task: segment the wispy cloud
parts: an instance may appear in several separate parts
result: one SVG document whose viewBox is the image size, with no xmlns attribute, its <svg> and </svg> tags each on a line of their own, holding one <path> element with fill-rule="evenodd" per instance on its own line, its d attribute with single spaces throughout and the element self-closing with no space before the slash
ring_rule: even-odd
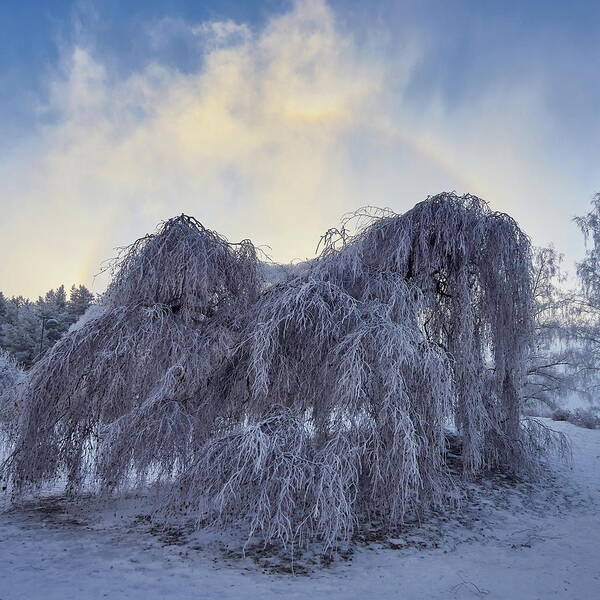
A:
<svg viewBox="0 0 600 600">
<path fill-rule="evenodd" d="M 4 225 L 0 243 L 0 287 L 8 292 L 34 294 L 62 282 L 89 282 L 102 260 L 113 255 L 113 249 L 153 228 L 157 221 L 182 212 L 190 213 L 233 239 L 251 237 L 257 244 L 270 244 L 272 257 L 281 261 L 310 256 L 322 231 L 336 223 L 341 213 L 365 204 L 380 204 L 402 211 L 429 194 L 445 189 L 475 192 L 494 201 L 497 208 L 512 211 L 541 242 L 547 242 L 547 229 L 570 215 L 563 202 L 571 181 L 555 171 L 555 157 L 543 152 L 557 135 L 546 117 L 540 82 L 523 81 L 509 88 L 499 84 L 451 109 L 436 94 L 417 102 L 409 89 L 428 51 L 428 42 L 417 34 L 405 33 L 399 54 L 376 43 L 368 47 L 339 24 L 332 9 L 321 0 L 298 2 L 288 13 L 274 17 L 258 30 L 234 21 L 191 23 L 165 20 L 151 24 L 145 32 L 157 45 L 179 36 L 194 44 L 199 57 L 198 68 L 184 71 L 157 61 L 123 77 L 89 45 L 75 45 L 65 54 L 60 73 L 52 79 L 48 103 L 54 120 L 0 167 L 0 196 Z M 372 30 L 369 41 L 379 37 Z"/>
</svg>

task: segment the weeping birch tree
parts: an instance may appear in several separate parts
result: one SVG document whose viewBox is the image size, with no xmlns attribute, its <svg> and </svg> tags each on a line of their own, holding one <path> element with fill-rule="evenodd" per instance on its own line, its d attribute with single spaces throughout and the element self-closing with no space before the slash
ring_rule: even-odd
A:
<svg viewBox="0 0 600 600">
<path fill-rule="evenodd" d="M 244 309 L 257 299 L 259 282 L 255 249 L 248 240 L 234 246 L 190 217 L 181 216 L 165 222 L 156 234 L 146 236 L 124 249 L 116 264 L 113 280 L 103 297 L 101 314 L 63 338 L 31 369 L 22 392 L 20 435 L 12 464 L 13 483 L 19 487 L 37 485 L 66 474 L 69 490 L 78 489 L 90 467 L 98 478 L 101 488 L 115 488 L 133 473 L 142 480 L 150 468 L 170 477 L 184 464 L 198 438 L 192 432 L 205 422 L 201 419 L 203 391 L 213 371 L 235 340 Z"/>
<path fill-rule="evenodd" d="M 489 469 L 524 473 L 537 466 L 539 451 L 550 441 L 543 427 L 520 418 L 520 400 L 533 329 L 532 254 L 529 240 L 510 216 L 492 211 L 480 198 L 445 193 L 427 199 L 403 214 L 367 209 L 350 216 L 323 236 L 320 255 L 296 269 L 286 269 L 275 284 L 265 287 L 255 249 L 247 240 L 236 246 L 188 217 L 175 218 L 125 250 L 103 302 L 104 312 L 61 340 L 32 370 L 22 391 L 20 433 L 10 466 L 11 479 L 20 489 L 66 475 L 68 488 L 76 492 L 91 475 L 100 491 L 157 479 L 166 485 L 169 506 L 188 511 L 204 523 L 245 523 L 248 533 L 289 545 L 316 539 L 328 548 L 348 539 L 366 522 L 377 522 L 389 532 L 411 517 L 456 501 L 463 478 Z M 447 457 L 450 436 L 460 455 L 460 469 Z"/>
</svg>

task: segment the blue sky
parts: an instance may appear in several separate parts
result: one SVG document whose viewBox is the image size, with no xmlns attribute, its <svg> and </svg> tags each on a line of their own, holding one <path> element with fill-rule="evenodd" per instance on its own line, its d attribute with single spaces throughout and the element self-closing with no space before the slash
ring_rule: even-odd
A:
<svg viewBox="0 0 600 600">
<path fill-rule="evenodd" d="M 0 5 L 0 21 L 2 32 L 0 40 L 0 101 L 3 129 L 9 127 L 15 135 L 26 135 L 40 117 L 36 115 L 38 104 L 43 103 L 49 76 L 59 65 L 62 52 L 72 45 L 84 40 L 93 46 L 122 73 L 137 68 L 152 59 L 167 62 L 178 68 L 186 69 L 195 65 L 197 57 L 191 56 L 186 45 L 175 40 L 166 47 L 149 52 L 148 43 L 140 33 L 148 24 L 163 19 L 180 19 L 191 22 L 226 19 L 252 23 L 256 27 L 276 10 L 282 10 L 286 3 L 266 0 L 261 2 L 224 0 L 215 1 L 181 0 L 147 0 L 141 1 L 101 0 L 93 2 L 82 2 L 70 0 L 52 0 L 48 2 L 37 0 L 4 0 Z"/>
<path fill-rule="evenodd" d="M 552 242 L 567 255 L 568 266 L 583 253 L 583 243 L 570 217 L 584 211 L 600 185 L 600 2 L 352 1 L 157 1 L 42 2 L 5 0 L 0 6 L 0 196 L 3 213 L 14 221 L 13 234 L 1 236 L 0 251 L 12 257 L 0 267 L 0 289 L 33 295 L 64 281 L 89 283 L 101 260 L 111 256 L 114 248 L 152 229 L 156 221 L 185 210 L 231 237 L 250 237 L 271 247 L 274 259 L 287 260 L 310 255 L 322 230 L 335 223 L 341 214 L 363 204 L 380 204 L 402 212 L 429 194 L 448 189 L 479 194 L 498 209 L 512 213 L 540 246 Z M 59 223 L 66 231 L 47 245 L 27 243 L 29 236 L 40 238 Z M 41 257 L 31 264 L 32 251 Z"/>
<path fill-rule="evenodd" d="M 351 0 L 339 0 L 330 4 L 343 23 L 360 37 L 369 35 L 370 24 L 386 31 L 390 54 L 396 49 L 393 37 L 415 29 L 432 39 L 430 51 L 413 83 L 415 96 L 427 95 L 434 89 L 441 89 L 449 103 L 459 103 L 463 96 L 491 83 L 498 77 L 523 77 L 534 64 L 555 77 L 548 100 L 571 125 L 580 125 L 579 110 L 593 111 L 600 98 L 600 80 L 596 81 L 600 60 L 600 3 L 592 1 L 552 1 L 544 0 L 488 2 L 435 0 L 362 2 Z M 98 0 L 94 2 L 21 0 L 6 0 L 0 4 L 1 41 L 0 70 L 3 81 L 12 84 L 2 86 L 2 105 L 5 110 L 17 111 L 22 119 L 32 118 L 31 112 L 43 96 L 47 75 L 59 62 L 61 49 L 85 38 L 118 69 L 125 71 L 136 68 L 153 59 L 167 62 L 180 69 L 194 68 L 198 60 L 184 40 L 172 40 L 160 48 L 150 48 L 141 31 L 150 23 L 165 19 L 179 19 L 190 22 L 230 19 L 259 27 L 269 18 L 293 5 L 290 0 L 151 0 L 142 1 Z"/>
</svg>

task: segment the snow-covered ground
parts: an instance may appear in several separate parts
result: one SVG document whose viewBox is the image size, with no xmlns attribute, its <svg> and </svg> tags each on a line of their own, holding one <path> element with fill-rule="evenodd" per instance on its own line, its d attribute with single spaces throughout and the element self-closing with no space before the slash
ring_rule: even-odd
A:
<svg viewBox="0 0 600 600">
<path fill-rule="evenodd" d="M 72 504 L 56 496 L 0 514 L 0 600 L 180 599 L 296 599 L 435 599 L 544 600 L 552 598 L 586 600 L 600 597 L 600 430 L 584 430 L 564 422 L 551 425 L 567 433 L 573 445 L 574 464 L 572 470 L 558 474 L 555 487 L 530 490 L 497 484 L 485 496 L 480 494 L 463 519 L 444 518 L 410 530 L 399 539 L 367 543 L 355 551 L 351 560 L 338 560 L 331 565 L 310 570 L 308 574 L 290 575 L 269 567 L 269 558 L 250 550 L 244 559 L 227 550 L 228 539 L 166 528 L 137 515 L 144 512 L 134 499 L 118 506 L 101 504 L 94 500 Z M 299 571 L 310 563 L 299 559 Z"/>
</svg>

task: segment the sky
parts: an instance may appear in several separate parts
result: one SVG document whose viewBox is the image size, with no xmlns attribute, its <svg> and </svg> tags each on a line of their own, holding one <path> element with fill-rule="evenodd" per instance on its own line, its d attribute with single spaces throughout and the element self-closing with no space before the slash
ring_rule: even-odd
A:
<svg viewBox="0 0 600 600">
<path fill-rule="evenodd" d="M 349 0 L 224 0 L 66 1 L 3 0 L 0 4 L 0 291 L 34 297 L 59 284 L 83 283 L 100 293 L 107 282 L 96 275 L 118 249 L 155 228 L 160 221 L 185 211 L 233 241 L 250 238 L 278 262 L 313 257 L 320 235 L 348 212 L 367 204 L 403 212 L 431 194 L 449 190 L 481 196 L 496 210 L 511 213 L 537 246 L 554 244 L 569 268 L 582 256 L 585 244 L 571 218 L 586 211 L 600 184 L 600 2 L 384 0 L 368 2 Z"/>
</svg>

